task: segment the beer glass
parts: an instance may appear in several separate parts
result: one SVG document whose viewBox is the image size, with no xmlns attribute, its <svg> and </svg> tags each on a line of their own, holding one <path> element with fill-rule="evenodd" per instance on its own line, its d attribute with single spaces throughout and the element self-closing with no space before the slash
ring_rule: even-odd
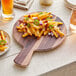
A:
<svg viewBox="0 0 76 76">
<path fill-rule="evenodd" d="M 14 18 L 13 7 L 13 0 L 1 0 L 2 13 L 2 18 L 8 20 L 13 19 Z"/>
<path fill-rule="evenodd" d="M 66 7 L 70 8 L 71 10 L 72 8 L 72 11 L 70 19 L 70 29 L 72 33 L 76 33 L 76 0 L 64 0 L 65 2 Z"/>
</svg>

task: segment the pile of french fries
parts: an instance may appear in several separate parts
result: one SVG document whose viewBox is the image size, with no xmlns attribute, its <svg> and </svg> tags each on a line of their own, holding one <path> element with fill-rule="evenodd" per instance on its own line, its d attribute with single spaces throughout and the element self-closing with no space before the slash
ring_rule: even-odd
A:
<svg viewBox="0 0 76 76">
<path fill-rule="evenodd" d="M 16 27 L 18 31 L 19 32 L 23 32 L 23 33 L 22 37 L 26 37 L 30 35 L 31 37 L 33 35 L 39 39 L 43 34 L 44 36 L 48 34 L 49 32 L 51 36 L 51 32 L 56 38 L 61 37 L 65 36 L 64 35 L 63 31 L 62 33 L 59 27 L 57 26 L 64 24 L 62 22 L 58 22 L 54 20 L 56 19 L 53 19 L 53 15 L 49 12 L 38 12 L 36 13 L 31 14 L 27 15 L 24 15 L 24 17 L 22 21 L 19 22 L 21 23 L 17 26 Z"/>
<path fill-rule="evenodd" d="M 7 41 L 6 40 L 6 36 L 5 36 L 3 31 L 0 31 L 0 51 L 4 51 L 7 47 L 6 48 Z"/>
</svg>

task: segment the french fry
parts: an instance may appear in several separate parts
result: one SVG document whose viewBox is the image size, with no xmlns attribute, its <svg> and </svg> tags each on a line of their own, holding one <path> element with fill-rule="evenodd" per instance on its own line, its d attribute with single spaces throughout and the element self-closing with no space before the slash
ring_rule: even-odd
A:
<svg viewBox="0 0 76 76">
<path fill-rule="evenodd" d="M 2 40 L 1 37 L 0 35 L 0 40 Z"/>
<path fill-rule="evenodd" d="M 23 27 L 24 27 L 23 23 L 22 23 L 18 26 Z"/>
<path fill-rule="evenodd" d="M 37 17 L 38 15 L 38 13 L 33 13 L 35 14 L 31 14 L 31 17 Z"/>
<path fill-rule="evenodd" d="M 23 30 L 18 30 L 18 32 L 23 32 Z"/>
<path fill-rule="evenodd" d="M 50 21 L 48 21 L 48 24 L 51 25 L 59 25 L 64 24 L 62 22 Z"/>
<path fill-rule="evenodd" d="M 57 23 L 56 21 L 48 21 L 49 26 L 50 25 L 53 25 Z"/>
<path fill-rule="evenodd" d="M 56 28 L 55 30 L 58 34 L 59 32 L 60 37 L 63 37 L 64 35 L 65 34 L 58 29 L 60 28 Z"/>
<path fill-rule="evenodd" d="M 28 33 L 25 33 L 21 36 L 24 37 L 25 37 L 29 35 Z"/>
<path fill-rule="evenodd" d="M 59 24 L 57 25 L 62 25 L 64 23 L 60 22 L 56 22 Z"/>
<path fill-rule="evenodd" d="M 53 30 L 52 31 L 56 38 L 58 38 L 58 37 L 57 33 Z"/>
<path fill-rule="evenodd" d="M 39 18 L 40 19 L 42 19 L 46 18 L 50 15 L 45 14 L 39 15 L 38 19 Z"/>
<path fill-rule="evenodd" d="M 35 28 L 31 27 L 30 29 L 33 35 L 34 33 L 35 35 Z"/>
<path fill-rule="evenodd" d="M 44 28 L 40 33 L 38 37 L 40 38 L 42 35 L 44 31 Z"/>
<path fill-rule="evenodd" d="M 2 46 L 1 48 L 0 46 L 0 51 L 3 51 L 8 48 L 4 46 Z"/>
<path fill-rule="evenodd" d="M 33 21 L 32 17 L 31 19 L 28 20 L 27 23 L 32 23 Z"/>
<path fill-rule="evenodd" d="M 37 17 L 40 19 L 43 19 L 49 17 L 49 14 L 52 14 L 49 12 L 50 13 L 45 12 Z"/>
<path fill-rule="evenodd" d="M 53 17 L 53 15 L 49 15 L 49 17 Z"/>
<path fill-rule="evenodd" d="M 2 30 L 1 33 L 1 37 L 4 41 L 5 40 L 5 36 Z"/>
<path fill-rule="evenodd" d="M 37 26 L 33 24 L 32 24 L 35 29 L 39 29 L 43 27 L 41 26 Z"/>
<path fill-rule="evenodd" d="M 17 29 L 20 29 L 20 26 L 16 26 Z"/>
<path fill-rule="evenodd" d="M 24 15 L 24 17 L 28 17 L 28 15 Z"/>
<path fill-rule="evenodd" d="M 44 36 L 48 34 L 48 31 L 44 31 Z"/>
<path fill-rule="evenodd" d="M 26 26 L 27 30 L 27 33 L 32 36 L 32 34 L 29 28 Z"/>
<path fill-rule="evenodd" d="M 38 37 L 37 30 L 35 32 L 35 36 Z"/>
<path fill-rule="evenodd" d="M 35 36 L 38 37 L 39 35 L 39 30 L 37 29 L 35 33 Z"/>
</svg>

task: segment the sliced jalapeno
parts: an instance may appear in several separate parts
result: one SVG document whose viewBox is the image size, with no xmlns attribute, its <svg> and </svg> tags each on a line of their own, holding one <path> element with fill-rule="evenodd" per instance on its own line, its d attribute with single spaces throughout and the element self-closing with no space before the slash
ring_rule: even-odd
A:
<svg viewBox="0 0 76 76">
<path fill-rule="evenodd" d="M 0 40 L 0 45 L 3 45 L 7 43 L 5 40 Z"/>
</svg>

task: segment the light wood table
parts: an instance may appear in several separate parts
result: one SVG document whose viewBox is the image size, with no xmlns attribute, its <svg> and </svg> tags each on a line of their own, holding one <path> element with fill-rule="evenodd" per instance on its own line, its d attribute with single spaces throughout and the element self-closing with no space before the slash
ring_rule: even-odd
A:
<svg viewBox="0 0 76 76">
<path fill-rule="evenodd" d="M 68 35 L 65 41 L 61 46 L 57 48 L 52 51 L 50 50 L 49 52 L 37 53 L 39 52 L 34 53 L 34 54 L 30 63 L 28 67 L 26 68 L 22 68 L 15 66 L 13 60 L 19 52 L 20 52 L 21 48 L 15 41 L 12 36 L 12 30 L 14 25 L 16 21 L 17 20 L 23 15 L 27 13 L 39 11 L 49 11 L 58 16 L 63 20 L 66 25 L 68 33 L 66 34 L 69 34 L 69 21 L 71 10 L 67 9 L 64 5 L 64 1 L 62 0 L 53 0 L 53 5 L 48 7 L 40 6 L 39 1 L 40 0 L 34 0 L 34 2 L 30 9 L 27 11 L 14 8 L 16 9 L 14 9 L 15 15 L 14 21 L 13 19 L 10 23 L 6 24 L 0 23 L 0 29 L 2 29 L 6 31 L 10 35 L 11 39 L 11 47 L 7 54 L 3 55 L 5 56 L 0 57 L 0 76 L 34 76 L 39 75 L 46 72 L 56 69 L 67 64 L 69 64 L 75 61 L 76 61 L 76 35 Z"/>
</svg>

